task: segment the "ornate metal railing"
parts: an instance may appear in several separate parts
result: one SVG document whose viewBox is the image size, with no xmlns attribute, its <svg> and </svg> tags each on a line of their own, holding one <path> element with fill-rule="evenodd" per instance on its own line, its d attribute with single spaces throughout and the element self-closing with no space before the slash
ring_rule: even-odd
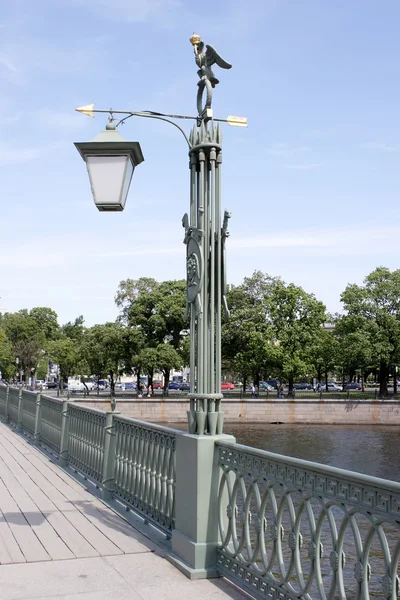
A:
<svg viewBox="0 0 400 600">
<path fill-rule="evenodd" d="M 157 426 L 123 417 L 117 415 L 115 419 L 116 448 L 114 480 L 115 492 L 117 497 L 163 529 L 169 532 L 173 527 L 174 518 L 175 478 L 175 458 L 176 434 L 175 430 Z"/>
<path fill-rule="evenodd" d="M 313 599 L 387 598 L 394 600 L 400 593 L 400 581 L 398 575 L 400 552 L 400 484 L 348 471 L 254 449 L 237 444 L 219 443 L 218 448 L 221 479 L 219 494 L 219 523 L 221 543 L 217 551 L 217 567 L 220 573 L 229 578 L 257 598 L 275 598 L 280 600 L 300 598 Z"/>
<path fill-rule="evenodd" d="M 14 388 L 10 387 L 9 389 L 8 408 L 8 417 L 9 421 L 15 424 L 19 423 L 18 422 L 19 404 L 19 395 L 20 391 L 18 388 Z"/>
<path fill-rule="evenodd" d="M 32 434 L 34 434 L 35 427 L 36 409 L 37 393 L 23 389 L 21 403 L 22 401 L 22 425 L 25 430 Z"/>
<path fill-rule="evenodd" d="M 40 441 L 58 453 L 60 452 L 61 439 L 62 411 L 63 403 L 56 398 L 45 396 L 41 396 L 41 411 L 40 434 Z"/>
<path fill-rule="evenodd" d="M 7 390 L 7 386 L 1 385 L 0 383 L 0 416 L 4 417 L 6 414 L 6 408 Z"/>
<path fill-rule="evenodd" d="M 68 406 L 69 428 L 68 455 L 68 463 L 79 471 L 93 479 L 98 483 L 102 482 L 103 465 L 105 438 L 105 433 L 106 413 L 103 411 L 82 406 L 77 406 L 71 403 Z"/>
</svg>

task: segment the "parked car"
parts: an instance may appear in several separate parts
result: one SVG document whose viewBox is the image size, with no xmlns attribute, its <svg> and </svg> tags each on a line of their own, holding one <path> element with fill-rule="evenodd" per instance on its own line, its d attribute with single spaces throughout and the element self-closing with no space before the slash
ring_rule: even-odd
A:
<svg viewBox="0 0 400 600">
<path fill-rule="evenodd" d="M 362 389 L 362 385 L 356 382 L 351 382 L 346 384 L 344 389 L 347 391 L 348 390 L 357 390 L 361 391 Z"/>
<path fill-rule="evenodd" d="M 57 382 L 48 382 L 47 385 L 47 389 L 57 389 L 59 387 L 59 383 Z"/>
<path fill-rule="evenodd" d="M 136 389 L 137 387 L 137 383 L 135 382 L 125 382 L 125 390 L 129 390 Z"/>
<path fill-rule="evenodd" d="M 95 383 L 93 379 L 86 379 L 84 383 L 89 391 L 93 390 Z"/>
<path fill-rule="evenodd" d="M 154 380 L 156 381 L 153 381 L 153 390 L 156 389 L 161 389 L 163 388 L 163 384 L 162 381 L 158 380 Z"/>
<path fill-rule="evenodd" d="M 342 391 L 342 387 L 332 382 L 327 383 L 328 391 Z M 322 391 L 326 391 L 326 385 L 325 383 L 321 383 L 319 384 L 321 392 Z"/>
<path fill-rule="evenodd" d="M 188 383 L 180 383 L 178 389 L 181 391 L 190 391 L 190 384 Z"/>
<path fill-rule="evenodd" d="M 265 381 L 260 381 L 259 384 L 259 388 L 260 390 L 269 391 L 274 389 L 274 387 L 267 382 Z"/>
<path fill-rule="evenodd" d="M 45 381 L 43 380 L 36 380 L 36 388 L 38 389 L 42 388 L 43 389 L 47 389 L 47 385 Z"/>
<path fill-rule="evenodd" d="M 182 384 L 180 382 L 174 381 L 170 381 L 168 385 L 168 389 L 171 390 L 178 390 Z"/>
<path fill-rule="evenodd" d="M 73 392 L 71 393 L 82 392 L 85 390 L 84 384 L 81 382 L 76 382 L 78 381 L 68 384 L 68 391 Z"/>
<path fill-rule="evenodd" d="M 234 384 L 230 382 L 225 382 L 221 383 L 221 390 L 234 390 Z"/>
<path fill-rule="evenodd" d="M 99 380 L 98 382 L 94 383 L 93 388 L 94 389 L 102 391 L 103 390 L 107 389 L 109 386 L 109 382 L 106 380 Z"/>
<path fill-rule="evenodd" d="M 280 385 L 280 381 L 278 380 L 268 380 L 264 383 L 266 383 L 272 387 L 272 388 L 277 389 Z"/>
<path fill-rule="evenodd" d="M 297 383 L 293 386 L 295 390 L 312 390 L 314 389 L 312 384 L 311 383 L 303 382 L 299 382 L 301 383 Z"/>
</svg>

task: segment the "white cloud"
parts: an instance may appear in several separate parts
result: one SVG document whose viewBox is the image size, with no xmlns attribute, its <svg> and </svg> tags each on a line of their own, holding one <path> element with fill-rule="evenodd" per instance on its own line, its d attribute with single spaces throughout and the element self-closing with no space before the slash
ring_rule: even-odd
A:
<svg viewBox="0 0 400 600">
<path fill-rule="evenodd" d="M 361 145 L 361 148 L 365 149 L 378 150 L 388 152 L 396 152 L 398 149 L 395 147 L 385 143 L 373 142 L 368 142 Z"/>
<path fill-rule="evenodd" d="M 16 145 L 0 143 L 0 168 L 7 165 L 27 162 L 38 159 L 60 147 L 59 144 L 51 144 L 43 146 L 35 146 L 31 147 L 17 146 Z"/>
<path fill-rule="evenodd" d="M 71 108 L 71 111 L 64 111 L 47 108 L 43 108 L 32 115 L 32 118 L 36 120 L 41 124 L 59 130 L 65 130 L 69 132 L 72 130 L 81 130 L 87 128 L 87 116 L 85 119 L 85 115 L 81 115 Z"/>
<path fill-rule="evenodd" d="M 319 256 L 368 256 L 393 252 L 393 239 L 400 239 L 400 226 L 369 228 L 358 225 L 354 227 L 338 228 L 320 228 L 316 230 L 295 231 L 275 232 L 262 236 L 257 235 L 247 238 L 235 238 L 227 242 L 229 251 L 236 252 L 245 250 L 250 251 L 266 249 L 284 251 L 289 255 L 295 248 L 297 253 L 303 253 L 307 255 L 314 254 L 317 248 Z"/>
<path fill-rule="evenodd" d="M 0 67 L 2 67 L 7 71 L 12 72 L 10 73 L 16 74 L 20 72 L 20 68 L 19 70 L 11 61 L 7 56 L 1 55 L 0 56 Z"/>
<path fill-rule="evenodd" d="M 9 53 L 2 53 L 0 56 L 0 78 L 6 79 L 14 83 L 19 84 L 23 83 L 22 74 L 22 70 L 16 66 L 14 57 L 13 59 L 10 58 Z"/>
</svg>

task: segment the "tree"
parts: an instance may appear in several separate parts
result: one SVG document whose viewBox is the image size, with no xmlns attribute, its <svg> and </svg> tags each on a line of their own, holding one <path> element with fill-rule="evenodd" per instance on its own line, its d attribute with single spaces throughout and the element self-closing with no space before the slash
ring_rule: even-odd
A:
<svg viewBox="0 0 400 600">
<path fill-rule="evenodd" d="M 57 319 L 57 315 L 52 309 L 45 307 L 37 307 L 30 310 L 23 309 L 15 313 L 4 313 L 2 320 L 2 326 L 12 346 L 14 355 L 18 359 L 20 374 L 24 370 L 26 382 L 29 377 L 36 369 L 40 360 L 44 358 L 46 353 L 48 342 L 56 338 L 58 334 L 59 330 Z"/>
<path fill-rule="evenodd" d="M 167 394 L 170 375 L 170 371 L 174 369 L 182 369 L 182 361 L 180 356 L 173 346 L 167 343 L 157 345 L 158 363 L 158 367 L 162 372 L 164 376 L 164 393 Z"/>
<path fill-rule="evenodd" d="M 273 342 L 272 331 L 267 319 L 268 315 L 268 307 L 267 300 L 272 291 L 273 287 L 279 280 L 256 270 L 250 278 L 245 278 L 241 286 L 228 286 L 227 297 L 228 304 L 230 311 L 230 318 L 222 321 L 222 346 L 223 366 L 227 369 L 234 370 L 243 380 L 244 390 L 249 376 L 258 385 L 261 373 L 269 369 L 273 363 L 275 351 Z"/>
<path fill-rule="evenodd" d="M 154 371 L 158 366 L 159 359 L 157 349 L 153 348 L 144 348 L 139 354 L 137 358 L 137 362 L 140 367 L 143 371 L 148 377 L 148 381 L 149 385 L 153 384 Z M 140 370 L 138 376 L 138 386 L 140 383 Z"/>
<path fill-rule="evenodd" d="M 111 390 L 113 396 L 115 392 L 115 384 L 118 377 L 124 369 L 124 358 L 126 354 L 126 328 L 120 323 L 109 322 L 101 325 L 96 325 L 86 330 L 82 338 L 79 352 L 80 358 L 84 360 L 90 373 L 95 374 L 99 379 L 106 376 L 110 378 Z"/>
<path fill-rule="evenodd" d="M 353 284 L 348 285 L 340 297 L 346 311 L 341 322 L 341 327 L 345 335 L 361 333 L 365 350 L 364 355 L 368 357 L 368 345 L 369 349 L 371 362 L 379 367 L 380 377 L 380 387 L 379 394 L 382 398 L 388 395 L 388 383 L 390 370 L 400 359 L 400 269 L 391 272 L 388 268 L 378 267 L 364 279 L 364 286 Z"/>
<path fill-rule="evenodd" d="M 318 382 L 321 382 L 324 376 L 325 385 L 327 388 L 328 380 L 328 373 L 332 371 L 338 363 L 340 354 L 339 351 L 339 343 L 335 333 L 327 330 L 321 327 L 316 333 L 311 346 L 311 350 L 310 354 L 312 363 L 316 371 Z M 328 322 L 332 322 L 330 318 Z"/>
<path fill-rule="evenodd" d="M 22 372 L 24 372 L 27 383 L 31 374 L 34 370 L 43 354 L 46 342 L 45 336 L 42 330 L 39 329 L 35 320 L 31 317 L 26 309 L 22 309 L 16 313 L 5 313 L 3 320 L 3 326 L 7 336 L 12 346 L 14 356 L 18 359 L 20 378 L 22 381 Z"/>
<path fill-rule="evenodd" d="M 14 376 L 15 372 L 15 360 L 13 355 L 12 346 L 5 333 L 3 329 L 0 328 L 0 366 L 1 378 L 8 380 Z"/>
<path fill-rule="evenodd" d="M 79 360 L 78 355 L 78 348 L 76 342 L 63 334 L 56 340 L 51 341 L 48 346 L 48 358 L 58 364 L 60 371 L 60 379 L 67 382 L 69 377 L 75 375 L 79 371 L 78 364 Z"/>
<path fill-rule="evenodd" d="M 156 348 L 159 343 L 170 342 L 175 349 L 179 349 L 182 342 L 182 336 L 186 333 L 187 327 L 184 318 L 186 303 L 186 282 L 182 280 L 172 280 L 159 283 L 149 278 L 142 278 L 138 280 L 127 280 L 121 282 L 114 301 L 121 310 L 120 320 L 132 328 L 140 331 L 143 337 L 144 346 Z"/>
<path fill-rule="evenodd" d="M 286 284 L 281 281 L 276 281 L 268 297 L 268 317 L 276 343 L 276 352 L 277 366 L 283 378 L 288 380 L 289 386 L 289 393 L 293 393 L 293 385 L 296 378 L 306 376 L 312 369 L 311 350 L 315 337 L 319 334 L 321 326 L 326 321 L 325 308 L 322 302 L 318 301 L 313 294 L 306 293 L 303 289 L 292 284 Z"/>
<path fill-rule="evenodd" d="M 54 340 L 58 336 L 60 328 L 58 322 L 58 318 L 57 313 L 50 308 L 46 307 L 37 307 L 30 310 L 29 316 L 33 319 L 36 324 L 38 331 L 42 333 L 46 341 L 50 340 Z"/>
<path fill-rule="evenodd" d="M 70 321 L 63 325 L 61 329 L 63 334 L 68 338 L 74 341 L 79 343 L 81 341 L 86 329 L 84 325 L 84 317 L 81 315 L 75 319 L 74 323 Z"/>
</svg>

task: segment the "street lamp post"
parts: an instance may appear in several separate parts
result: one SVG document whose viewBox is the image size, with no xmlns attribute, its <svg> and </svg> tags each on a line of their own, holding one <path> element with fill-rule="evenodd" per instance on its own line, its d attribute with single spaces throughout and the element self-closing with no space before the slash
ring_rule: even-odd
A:
<svg viewBox="0 0 400 600">
<path fill-rule="evenodd" d="M 193 46 L 199 77 L 197 99 L 197 116 L 170 115 L 148 111 L 144 112 L 117 110 L 95 110 L 93 104 L 75 110 L 94 117 L 94 113 L 107 113 L 111 116 L 106 130 L 91 142 L 74 144 L 86 163 L 95 204 L 102 211 L 123 211 L 135 167 L 144 160 L 139 142 L 126 142 L 117 130 L 118 125 L 133 116 L 156 119 L 169 122 L 181 131 L 189 148 L 190 184 L 190 211 L 183 216 L 182 223 L 185 230 L 187 286 L 187 303 L 185 316 L 190 324 L 190 408 L 188 412 L 189 433 L 214 435 L 223 433 L 223 419 L 221 385 L 221 316 L 222 310 L 229 315 L 226 299 L 226 259 L 225 242 L 228 235 L 228 222 L 230 215 L 226 210 L 222 220 L 221 209 L 222 136 L 220 121 L 237 126 L 247 126 L 247 119 L 239 117 L 214 118 L 212 106 L 212 92 L 218 82 L 212 70 L 214 64 L 229 70 L 232 66 L 222 59 L 212 46 L 204 44 L 195 33 L 190 39 Z M 175 121 L 177 119 L 194 119 L 196 123 L 188 136 Z M 116 115 L 124 115 L 116 124 Z"/>
</svg>

